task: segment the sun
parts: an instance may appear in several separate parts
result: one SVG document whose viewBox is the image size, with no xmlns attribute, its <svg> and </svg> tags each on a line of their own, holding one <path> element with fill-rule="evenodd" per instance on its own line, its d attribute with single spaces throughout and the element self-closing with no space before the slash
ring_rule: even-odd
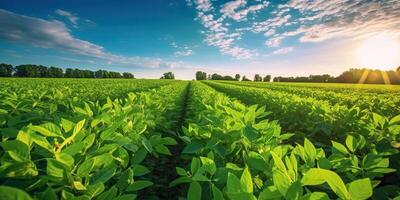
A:
<svg viewBox="0 0 400 200">
<path fill-rule="evenodd" d="M 362 42 L 358 48 L 356 52 L 357 65 L 360 67 L 372 68 L 373 69 L 390 70 L 394 69 L 400 65 L 400 42 L 394 36 L 387 34 L 381 34 L 369 38 Z"/>
</svg>

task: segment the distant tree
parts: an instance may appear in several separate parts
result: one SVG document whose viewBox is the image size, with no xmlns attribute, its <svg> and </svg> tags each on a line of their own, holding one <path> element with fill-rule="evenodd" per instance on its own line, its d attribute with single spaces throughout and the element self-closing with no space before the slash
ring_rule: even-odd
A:
<svg viewBox="0 0 400 200">
<path fill-rule="evenodd" d="M 63 70 L 60 68 L 54 67 L 52 66 L 48 68 L 48 77 L 53 78 L 59 78 L 63 77 Z"/>
<path fill-rule="evenodd" d="M 223 80 L 223 76 L 216 73 L 215 73 L 211 75 L 211 80 Z"/>
<path fill-rule="evenodd" d="M 400 72 L 400 66 L 395 70 L 398 72 Z"/>
<path fill-rule="evenodd" d="M 262 81 L 262 77 L 258 74 L 255 74 L 254 79 L 255 82 L 261 82 Z"/>
<path fill-rule="evenodd" d="M 123 78 L 129 79 L 133 79 L 134 77 L 134 75 L 133 74 L 128 72 L 125 72 L 122 74 Z"/>
<path fill-rule="evenodd" d="M 235 76 L 235 80 L 238 81 L 240 81 L 240 76 L 241 78 L 240 74 L 236 74 Z"/>
<path fill-rule="evenodd" d="M 166 72 L 166 74 L 165 72 L 161 78 L 162 79 L 175 79 L 175 77 L 173 73 L 171 72 Z"/>
<path fill-rule="evenodd" d="M 20 65 L 15 67 L 16 73 L 14 74 L 18 77 L 40 77 L 39 67 L 38 67 L 35 65 L 25 64 L 27 65 Z"/>
<path fill-rule="evenodd" d="M 0 63 L 0 77 L 11 77 L 12 75 L 13 69 L 12 65 L 2 63 L 1 65 Z"/>
<path fill-rule="evenodd" d="M 263 78 L 263 82 L 270 82 L 271 80 L 271 75 L 267 75 Z"/>
<path fill-rule="evenodd" d="M 206 72 L 198 71 L 196 73 L 196 80 L 206 80 L 207 79 L 207 75 Z"/>
<path fill-rule="evenodd" d="M 233 81 L 236 79 L 231 76 L 227 75 L 225 76 L 224 77 L 223 75 L 222 80 L 226 80 Z"/>
<path fill-rule="evenodd" d="M 251 80 L 246 78 L 246 76 L 243 76 L 242 79 L 242 81 L 251 81 Z"/>
</svg>

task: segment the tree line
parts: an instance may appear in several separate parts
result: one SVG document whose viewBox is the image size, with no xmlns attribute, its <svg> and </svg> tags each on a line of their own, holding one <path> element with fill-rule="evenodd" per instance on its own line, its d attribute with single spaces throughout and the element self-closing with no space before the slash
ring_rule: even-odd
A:
<svg viewBox="0 0 400 200">
<path fill-rule="evenodd" d="M 253 81 L 258 82 L 272 82 L 306 82 L 329 83 L 354 83 L 377 84 L 383 84 L 387 83 L 394 84 L 400 84 L 400 66 L 395 70 L 397 71 L 391 70 L 386 71 L 380 70 L 375 70 L 364 68 L 360 69 L 356 68 L 352 68 L 335 77 L 328 74 L 316 75 L 289 77 L 277 76 L 272 79 L 271 75 L 267 75 L 263 77 L 258 74 L 255 74 Z M 216 74 L 216 73 L 210 75 L 205 72 L 197 71 L 196 74 L 196 80 L 221 80 L 240 81 L 241 75 L 236 73 L 235 77 Z M 245 76 L 243 76 L 241 81 L 251 81 Z"/>
<path fill-rule="evenodd" d="M 41 65 L 36 65 L 30 64 L 20 65 L 13 67 L 11 64 L 0 64 L 0 77 L 24 77 L 47 78 L 105 78 L 129 78 L 133 79 L 134 77 L 133 73 L 125 72 L 124 73 L 102 70 L 98 70 L 96 71 L 68 68 L 64 71 L 62 68 L 54 67 L 55 66 L 48 67 Z"/>
<path fill-rule="evenodd" d="M 234 77 L 227 75 L 221 75 L 216 73 L 212 74 L 208 74 L 206 72 L 198 71 L 196 73 L 196 80 L 220 80 L 239 81 L 252 81 L 245 76 L 241 77 L 241 75 L 240 74 L 236 74 Z M 254 78 L 254 81 L 262 81 L 269 82 L 271 79 L 271 75 L 267 75 L 264 77 L 262 77 L 258 74 L 256 74 Z"/>
<path fill-rule="evenodd" d="M 212 74 L 208 74 L 206 72 L 198 71 L 196 73 L 196 80 L 219 80 L 238 81 L 252 81 L 245 76 L 242 77 L 240 74 L 236 74 L 234 77 L 227 75 L 221 75 L 216 73 Z M 262 82 L 260 81 L 269 82 L 271 81 L 271 75 L 267 75 L 263 77 L 258 74 L 256 74 L 253 80 L 257 82 Z"/>
</svg>

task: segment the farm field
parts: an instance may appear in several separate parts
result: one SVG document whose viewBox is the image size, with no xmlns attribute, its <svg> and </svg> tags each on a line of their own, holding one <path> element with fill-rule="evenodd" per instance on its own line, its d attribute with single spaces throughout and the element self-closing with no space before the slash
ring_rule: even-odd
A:
<svg viewBox="0 0 400 200">
<path fill-rule="evenodd" d="M 255 200 L 284 199 L 346 199 L 350 200 L 373 199 L 400 199 L 400 86 L 333 84 L 239 82 L 235 81 L 197 81 L 122 79 L 48 79 L 0 78 L 0 85 L 0 199 L 77 199 L 82 200 L 135 199 L 186 199 L 190 200 L 209 199 Z"/>
</svg>

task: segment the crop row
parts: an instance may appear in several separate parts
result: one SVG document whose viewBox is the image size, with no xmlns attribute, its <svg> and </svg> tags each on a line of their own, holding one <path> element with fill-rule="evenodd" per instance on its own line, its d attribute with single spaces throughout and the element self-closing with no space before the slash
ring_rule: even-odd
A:
<svg viewBox="0 0 400 200">
<path fill-rule="evenodd" d="M 326 101 L 333 105 L 339 104 L 340 105 L 344 105 L 349 108 L 354 107 L 358 107 L 361 109 L 366 109 L 372 112 L 374 112 L 387 117 L 394 117 L 400 113 L 400 98 L 392 93 L 382 94 L 363 92 L 363 90 L 351 90 L 351 92 L 343 92 L 321 89 L 322 88 L 298 87 L 285 86 L 274 84 L 263 83 L 249 82 L 240 82 L 240 83 L 229 81 L 231 82 L 222 82 L 242 86 L 246 86 L 258 88 L 263 88 L 266 90 L 270 90 L 274 91 L 285 92 L 289 95 L 295 95 L 299 96 L 303 98 L 311 97 L 320 100 Z"/>
<path fill-rule="evenodd" d="M 35 110 L 36 105 L 30 95 L 24 95 L 18 100 L 25 103 L 23 113 L 32 116 L 24 118 L 20 124 L 14 122 L 20 112 L 20 108 L 15 110 L 8 108 L 1 112 L 8 112 L 14 116 L 9 118 L 3 113 L 2 133 L 0 146 L 3 150 L 0 155 L 0 180 L 1 184 L 0 193 L 3 199 L 55 199 L 133 199 L 143 189 L 154 184 L 146 176 L 150 173 L 150 169 L 143 164 L 144 160 L 153 159 L 161 155 L 170 155 L 169 146 L 177 144 L 174 138 L 161 135 L 162 131 L 173 129 L 180 114 L 183 95 L 187 86 L 187 82 L 176 82 L 145 92 L 130 93 L 125 97 L 113 99 L 107 98 L 104 103 L 83 100 L 79 101 L 70 101 L 66 107 L 57 109 L 49 116 L 45 117 L 52 104 L 47 102 L 56 102 L 59 97 L 46 96 L 46 101 L 42 100 L 41 110 Z M 29 112 L 28 103 L 33 111 Z M 39 92 L 32 89 L 31 93 Z"/>
<path fill-rule="evenodd" d="M 16 101 L 20 99 L 30 99 L 41 100 L 42 98 L 70 101 L 89 100 L 94 101 L 99 100 L 103 102 L 108 98 L 114 99 L 125 96 L 130 92 L 136 92 L 143 91 L 175 82 L 170 80 L 152 80 L 136 79 L 132 80 L 126 79 L 53 79 L 49 78 L 43 79 L 34 78 L 30 79 L 6 78 L 2 78 L 0 81 L 0 98 L 10 98 Z M 31 96 L 29 98 L 24 96 Z M 15 100 L 14 98 L 20 98 Z"/>
<path fill-rule="evenodd" d="M 265 105 L 271 113 L 270 118 L 279 121 L 285 131 L 293 132 L 302 137 L 314 137 L 321 143 L 329 143 L 329 139 L 344 141 L 347 135 L 356 134 L 362 135 L 370 141 L 369 145 L 376 146 L 374 145 L 390 148 L 390 143 L 394 146 L 398 146 L 400 141 L 400 114 L 390 119 L 375 113 L 355 107 L 350 108 L 338 104 L 332 105 L 327 102 L 310 97 L 303 97 L 285 92 L 242 86 L 212 82 L 205 82 L 216 89 L 240 100 L 249 105 L 256 104 Z"/>
<path fill-rule="evenodd" d="M 270 121 L 265 118 L 272 113 L 265 111 L 266 107 L 252 106 L 247 106 L 222 94 L 199 82 L 195 82 L 190 89 L 189 116 L 181 138 L 187 144 L 181 155 L 191 155 L 192 159 L 190 165 L 177 167 L 176 171 L 181 176 L 169 184 L 172 187 L 181 184 L 187 185 L 187 199 L 191 200 L 206 199 L 230 199 L 234 200 L 271 199 L 332 199 L 336 198 L 345 199 L 385 199 L 392 195 L 397 196 L 400 188 L 388 185 L 382 186 L 381 181 L 384 174 L 391 173 L 396 170 L 389 168 L 389 157 L 384 153 L 380 153 L 375 149 L 367 147 L 365 138 L 361 135 L 356 134 L 347 136 L 344 144 L 333 140 L 323 148 L 314 147 L 315 138 L 303 139 L 302 144 L 288 144 L 294 134 L 282 133 L 281 128 L 277 121 Z"/>
</svg>

